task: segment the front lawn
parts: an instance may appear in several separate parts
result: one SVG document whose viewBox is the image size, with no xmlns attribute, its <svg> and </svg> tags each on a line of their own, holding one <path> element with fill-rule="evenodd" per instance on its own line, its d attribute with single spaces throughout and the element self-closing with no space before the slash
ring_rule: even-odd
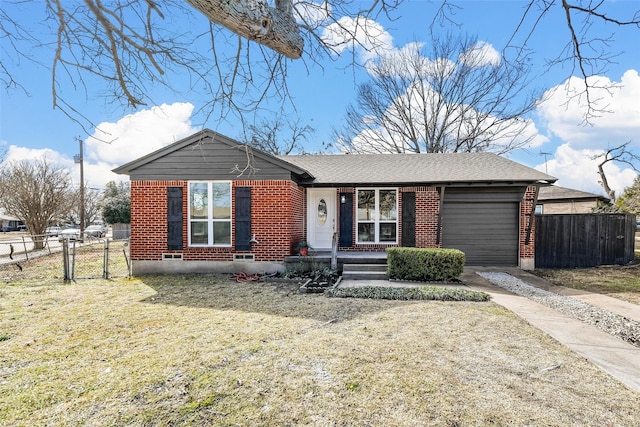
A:
<svg viewBox="0 0 640 427">
<path fill-rule="evenodd" d="M 281 283 L 237 283 L 224 276 L 175 275 L 117 281 L 91 280 L 66 285 L 34 281 L 0 286 L 0 425 L 23 426 L 57 425 L 242 426 L 402 426 L 531 425 L 562 426 L 640 425 L 637 394 L 494 302 L 401 301 L 327 297 L 317 294 L 299 294 L 297 285 Z"/>
</svg>

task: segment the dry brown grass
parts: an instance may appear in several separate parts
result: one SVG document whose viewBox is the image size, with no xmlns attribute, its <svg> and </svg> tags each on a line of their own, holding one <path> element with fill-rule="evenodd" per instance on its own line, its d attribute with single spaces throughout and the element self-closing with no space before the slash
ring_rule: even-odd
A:
<svg viewBox="0 0 640 427">
<path fill-rule="evenodd" d="M 636 304 L 640 304 L 640 265 L 635 264 L 630 266 L 604 266 L 591 268 L 575 269 L 546 269 L 536 270 L 536 274 L 557 285 L 604 294 L 618 299 Z"/>
<path fill-rule="evenodd" d="M 254 283 L 238 284 L 218 276 L 156 276 L 128 281 L 88 281 L 67 285 L 28 283 L 0 285 L 0 335 L 8 338 L 0 343 L 0 425 L 121 425 L 362 426 L 570 425 L 625 426 L 640 425 L 640 397 L 563 346 L 492 302 L 410 302 L 327 298 L 321 295 L 299 294 L 295 285 Z"/>
</svg>

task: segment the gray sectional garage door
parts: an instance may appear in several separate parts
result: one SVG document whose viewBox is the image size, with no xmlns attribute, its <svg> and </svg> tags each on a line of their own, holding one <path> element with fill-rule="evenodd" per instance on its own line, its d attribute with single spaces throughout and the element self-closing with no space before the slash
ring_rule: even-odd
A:
<svg viewBox="0 0 640 427">
<path fill-rule="evenodd" d="M 443 247 L 461 249 L 466 255 L 466 265 L 518 266 L 519 234 L 519 204 L 523 192 L 504 191 L 499 193 L 450 191 L 448 188 L 445 194 L 442 216 Z"/>
</svg>

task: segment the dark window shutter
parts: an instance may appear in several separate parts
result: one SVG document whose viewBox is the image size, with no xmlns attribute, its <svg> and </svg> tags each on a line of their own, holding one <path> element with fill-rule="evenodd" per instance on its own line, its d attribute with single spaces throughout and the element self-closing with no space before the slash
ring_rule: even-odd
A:
<svg viewBox="0 0 640 427">
<path fill-rule="evenodd" d="M 251 250 L 251 187 L 235 187 L 235 249 L 241 251 L 247 251 Z"/>
<path fill-rule="evenodd" d="M 416 243 L 415 233 L 416 217 L 416 213 L 415 192 L 406 192 L 402 194 L 402 247 L 415 247 Z"/>
<path fill-rule="evenodd" d="M 353 244 L 353 193 L 342 193 L 340 196 L 340 228 L 339 247 L 351 247 Z M 344 203 L 341 202 L 344 196 Z"/>
<path fill-rule="evenodd" d="M 167 240 L 168 250 L 183 250 L 183 187 L 167 187 L 168 203 L 167 215 L 168 229 L 168 238 Z"/>
</svg>

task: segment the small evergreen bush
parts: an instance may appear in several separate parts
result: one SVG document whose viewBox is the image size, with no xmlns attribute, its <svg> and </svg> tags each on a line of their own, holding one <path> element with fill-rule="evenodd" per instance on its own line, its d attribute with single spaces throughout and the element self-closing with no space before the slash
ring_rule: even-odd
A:
<svg viewBox="0 0 640 427">
<path fill-rule="evenodd" d="M 329 297 L 382 299 L 393 300 L 427 300 L 450 301 L 465 301 L 482 302 L 490 300 L 490 296 L 482 292 L 465 289 L 440 287 L 434 286 L 412 287 L 385 287 L 364 286 L 360 287 L 343 287 L 332 288 L 326 291 L 325 295 Z"/>
<path fill-rule="evenodd" d="M 465 261 L 465 255 L 462 251 L 455 249 L 421 248 L 393 247 L 387 249 L 388 275 L 390 279 L 415 281 L 436 282 L 445 282 L 458 277 L 462 274 Z"/>
</svg>

